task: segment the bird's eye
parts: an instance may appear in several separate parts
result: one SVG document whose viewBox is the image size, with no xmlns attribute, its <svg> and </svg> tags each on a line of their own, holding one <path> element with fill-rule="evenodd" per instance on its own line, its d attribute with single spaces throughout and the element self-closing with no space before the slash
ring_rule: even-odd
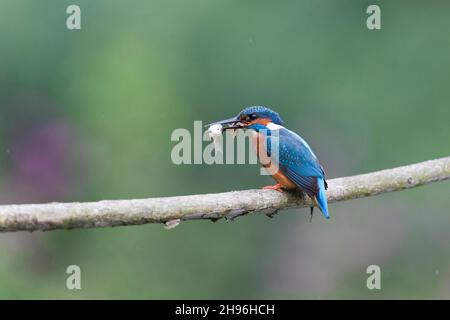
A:
<svg viewBox="0 0 450 320">
<path fill-rule="evenodd" d="M 249 116 L 251 120 L 252 119 L 256 119 L 257 117 L 258 116 L 254 113 Z"/>
</svg>

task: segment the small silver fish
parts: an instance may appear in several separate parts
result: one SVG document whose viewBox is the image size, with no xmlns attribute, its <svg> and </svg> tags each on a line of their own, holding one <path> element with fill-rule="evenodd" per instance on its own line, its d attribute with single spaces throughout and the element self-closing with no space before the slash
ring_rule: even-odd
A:
<svg viewBox="0 0 450 320">
<path fill-rule="evenodd" d="M 208 129 L 208 135 L 212 138 L 214 145 L 215 151 L 218 152 L 223 153 L 222 146 L 219 137 L 221 137 L 223 130 L 223 126 L 220 124 L 212 124 Z"/>
</svg>

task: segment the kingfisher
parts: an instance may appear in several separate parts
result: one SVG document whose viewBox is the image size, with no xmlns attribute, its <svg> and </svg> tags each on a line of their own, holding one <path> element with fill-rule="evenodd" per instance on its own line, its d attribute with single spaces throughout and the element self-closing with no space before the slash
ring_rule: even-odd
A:
<svg viewBox="0 0 450 320">
<path fill-rule="evenodd" d="M 315 206 L 319 208 L 325 218 L 329 219 L 326 194 L 327 184 L 324 170 L 316 156 L 306 141 L 296 133 L 284 127 L 284 123 L 278 113 L 264 106 L 251 106 L 243 109 L 238 115 L 228 119 L 215 122 L 210 124 L 209 126 L 217 125 L 224 126 L 222 130 L 236 130 L 240 129 L 253 130 L 253 133 L 255 150 L 262 165 L 270 173 L 277 183 L 275 185 L 263 187 L 263 189 L 270 189 L 282 192 L 284 190 L 300 190 L 308 195 L 312 200 Z M 273 143 L 278 143 L 278 157 L 272 154 L 275 149 Z M 311 207 L 311 217 L 313 212 L 313 207 Z M 277 137 L 276 141 L 271 137 Z"/>
</svg>

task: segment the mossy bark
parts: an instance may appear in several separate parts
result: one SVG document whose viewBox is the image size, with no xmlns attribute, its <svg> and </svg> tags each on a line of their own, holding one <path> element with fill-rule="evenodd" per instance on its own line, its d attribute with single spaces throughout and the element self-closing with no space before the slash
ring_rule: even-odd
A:
<svg viewBox="0 0 450 320">
<path fill-rule="evenodd" d="M 241 215 L 255 213 L 264 213 L 270 215 L 282 209 L 296 207 L 309 207 L 313 204 L 309 198 L 300 193 L 279 192 L 271 190 L 245 190 L 221 193 L 131 200 L 105 200 L 97 202 L 77 203 L 61 203 L 14 205 L 6 205 L 0 206 L 0 231 L 4 232 L 17 231 L 27 231 L 82 228 L 92 228 L 131 225 L 137 225 L 149 223 L 170 223 L 172 227 L 174 221 L 182 221 L 198 219 L 209 219 L 215 221 L 222 218 L 234 218 Z M 327 198 L 329 203 L 376 195 L 415 187 L 442 180 L 450 179 L 450 157 L 448 157 L 406 166 L 354 176 L 328 180 Z"/>
</svg>

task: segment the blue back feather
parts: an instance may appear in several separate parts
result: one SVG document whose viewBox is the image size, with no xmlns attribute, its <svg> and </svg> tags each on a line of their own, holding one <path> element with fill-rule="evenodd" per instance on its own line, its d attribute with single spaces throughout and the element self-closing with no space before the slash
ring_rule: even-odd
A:
<svg viewBox="0 0 450 320">
<path fill-rule="evenodd" d="M 279 155 L 278 161 L 280 170 L 284 174 L 302 190 L 312 198 L 316 199 L 320 209 L 325 217 L 329 218 L 326 195 L 326 184 L 324 171 L 313 152 L 305 140 L 295 133 L 283 127 L 278 129 Z M 267 154 L 273 159 L 272 154 L 272 139 L 268 138 L 274 134 L 265 126 L 257 123 L 247 127 L 259 131 L 263 131 L 266 135 Z"/>
</svg>

